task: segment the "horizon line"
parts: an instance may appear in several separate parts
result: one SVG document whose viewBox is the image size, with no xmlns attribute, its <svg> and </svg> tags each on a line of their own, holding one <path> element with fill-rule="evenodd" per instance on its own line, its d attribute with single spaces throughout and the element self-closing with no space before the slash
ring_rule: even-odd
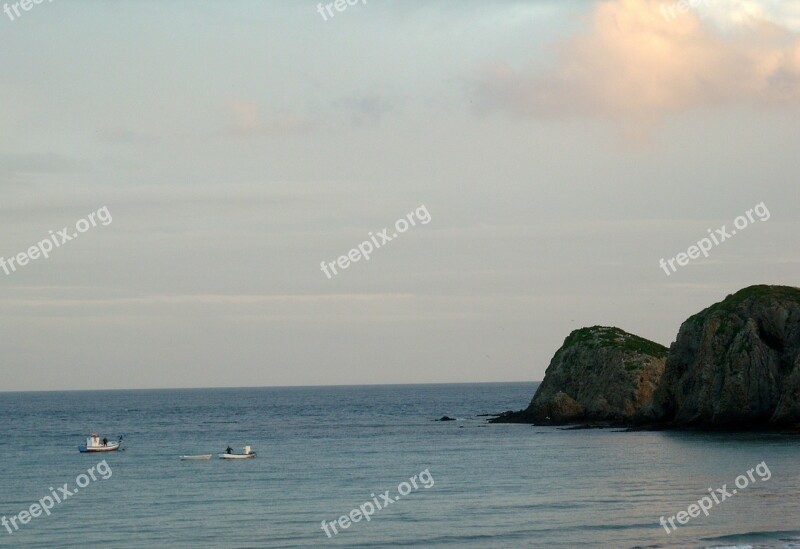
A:
<svg viewBox="0 0 800 549">
<path fill-rule="evenodd" d="M 543 380 L 518 380 L 514 381 L 491 381 L 469 382 L 436 382 L 414 383 L 384 383 L 362 384 L 340 384 L 318 385 L 281 385 L 259 386 L 224 386 L 202 387 L 157 387 L 123 388 L 77 389 L 17 390 L 0 391 L 0 395 L 9 394 L 40 393 L 63 393 L 96 392 L 149 391 L 213 390 L 248 389 L 299 388 L 297 389 L 308 388 L 381 387 L 404 386 L 447 385 L 469 385 L 492 384 L 539 383 Z"/>
</svg>

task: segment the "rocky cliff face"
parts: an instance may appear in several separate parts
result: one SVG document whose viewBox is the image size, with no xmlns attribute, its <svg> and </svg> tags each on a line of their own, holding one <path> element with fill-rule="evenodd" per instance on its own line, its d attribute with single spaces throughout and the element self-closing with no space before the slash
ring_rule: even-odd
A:
<svg viewBox="0 0 800 549">
<path fill-rule="evenodd" d="M 677 339 L 670 348 L 665 371 L 651 405 L 646 407 L 640 418 L 644 421 L 664 422 L 678 426 L 694 426 L 716 428 L 745 428 L 778 427 L 800 423 L 800 289 L 782 286 L 762 286 L 748 287 L 686 320 L 681 327 Z"/>
<path fill-rule="evenodd" d="M 650 402 L 664 369 L 667 348 L 616 328 L 595 326 L 574 331 L 566 339 L 551 361 L 544 378 L 528 408 L 522 412 L 503 415 L 498 421 L 529 421 L 539 423 L 563 424 L 584 421 L 620 421 L 629 419 Z"/>
</svg>

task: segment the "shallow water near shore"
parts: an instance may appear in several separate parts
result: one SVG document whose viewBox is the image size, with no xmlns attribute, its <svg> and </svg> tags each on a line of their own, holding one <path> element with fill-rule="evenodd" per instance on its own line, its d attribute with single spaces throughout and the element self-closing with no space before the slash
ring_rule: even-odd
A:
<svg viewBox="0 0 800 549">
<path fill-rule="evenodd" d="M 0 547 L 66 547 L 97 543 L 120 548 L 219 546 L 243 548 L 288 547 L 622 547 L 800 547 L 798 490 L 800 486 L 800 438 L 776 434 L 684 432 L 623 432 L 613 429 L 567 431 L 556 428 L 514 424 L 488 425 L 481 414 L 525 407 L 536 389 L 536 383 L 183 390 L 0 394 L 0 452 L 3 474 L 0 515 L 13 517 L 65 483 L 74 486 L 76 477 L 104 459 L 114 473 L 106 480 L 100 478 L 11 534 L 0 527 Z M 733 487 L 736 478 L 765 461 L 771 478 L 756 481 L 668 535 L 658 518 L 673 516 L 708 494 L 708 488 Z M 396 497 L 399 484 L 427 469 L 434 482 L 428 489 L 420 482 L 397 501 L 328 538 L 321 527 L 389 490 Z M 92 430 L 110 436 L 127 433 L 126 452 L 84 456 L 76 450 Z M 221 453 L 229 443 L 236 450 L 249 443 L 258 454 L 256 460 L 180 462 L 180 454 Z M 448 422 L 432 421 L 444 415 L 459 419 Z"/>
</svg>

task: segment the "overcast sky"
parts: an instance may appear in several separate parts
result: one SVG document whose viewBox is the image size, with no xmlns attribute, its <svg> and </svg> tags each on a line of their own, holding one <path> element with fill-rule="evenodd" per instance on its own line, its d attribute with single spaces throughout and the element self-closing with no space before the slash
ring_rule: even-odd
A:
<svg viewBox="0 0 800 549">
<path fill-rule="evenodd" d="M 314 1 L 124 1 L 54 0 L 13 16 L 0 12 L 0 257 L 11 258 L 105 205 L 113 218 L 8 274 L 0 270 L 0 390 L 357 384 L 541 380 L 550 358 L 573 328 L 611 324 L 669 346 L 683 319 L 744 286 L 759 283 L 798 285 L 800 212 L 800 1 L 708 1 L 684 14 L 671 3 L 640 0 L 576 1 L 367 0 L 323 19 Z M 330 279 L 320 269 L 423 204 L 431 217 Z M 668 276 L 658 263 L 683 251 L 763 201 L 770 214 Z"/>
</svg>

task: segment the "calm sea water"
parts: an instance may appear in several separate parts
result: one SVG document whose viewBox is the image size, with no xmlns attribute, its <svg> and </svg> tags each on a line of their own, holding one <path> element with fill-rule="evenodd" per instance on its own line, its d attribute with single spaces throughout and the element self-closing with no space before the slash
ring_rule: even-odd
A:
<svg viewBox="0 0 800 549">
<path fill-rule="evenodd" d="M 800 440 L 778 435 L 679 433 L 624 433 L 613 430 L 564 430 L 523 425 L 488 425 L 478 414 L 525 407 L 536 388 L 535 383 L 496 384 L 238 389 L 0 394 L 0 515 L 13 516 L 67 482 L 74 489 L 77 476 L 105 458 L 113 475 L 90 483 L 45 515 L 33 519 L 12 535 L 0 528 L 0 547 L 50 548 L 95 545 L 123 548 L 186 547 L 260 548 L 285 547 L 465 547 L 469 548 L 680 547 L 800 547 Z M 772 478 L 755 483 L 668 535 L 658 523 L 659 516 L 675 515 L 714 488 L 733 484 L 735 477 L 765 461 Z M 396 498 L 399 484 L 427 469 L 434 481 L 430 488 L 419 485 L 397 501 L 328 538 L 321 527 L 387 491 Z M 100 456 L 78 454 L 77 447 L 92 430 L 112 436 L 127 433 L 127 451 Z M 249 443 L 259 454 L 253 461 L 180 462 L 180 454 L 220 453 L 229 444 L 237 448 Z M 446 414 L 460 419 L 452 422 L 431 421 Z"/>
</svg>

